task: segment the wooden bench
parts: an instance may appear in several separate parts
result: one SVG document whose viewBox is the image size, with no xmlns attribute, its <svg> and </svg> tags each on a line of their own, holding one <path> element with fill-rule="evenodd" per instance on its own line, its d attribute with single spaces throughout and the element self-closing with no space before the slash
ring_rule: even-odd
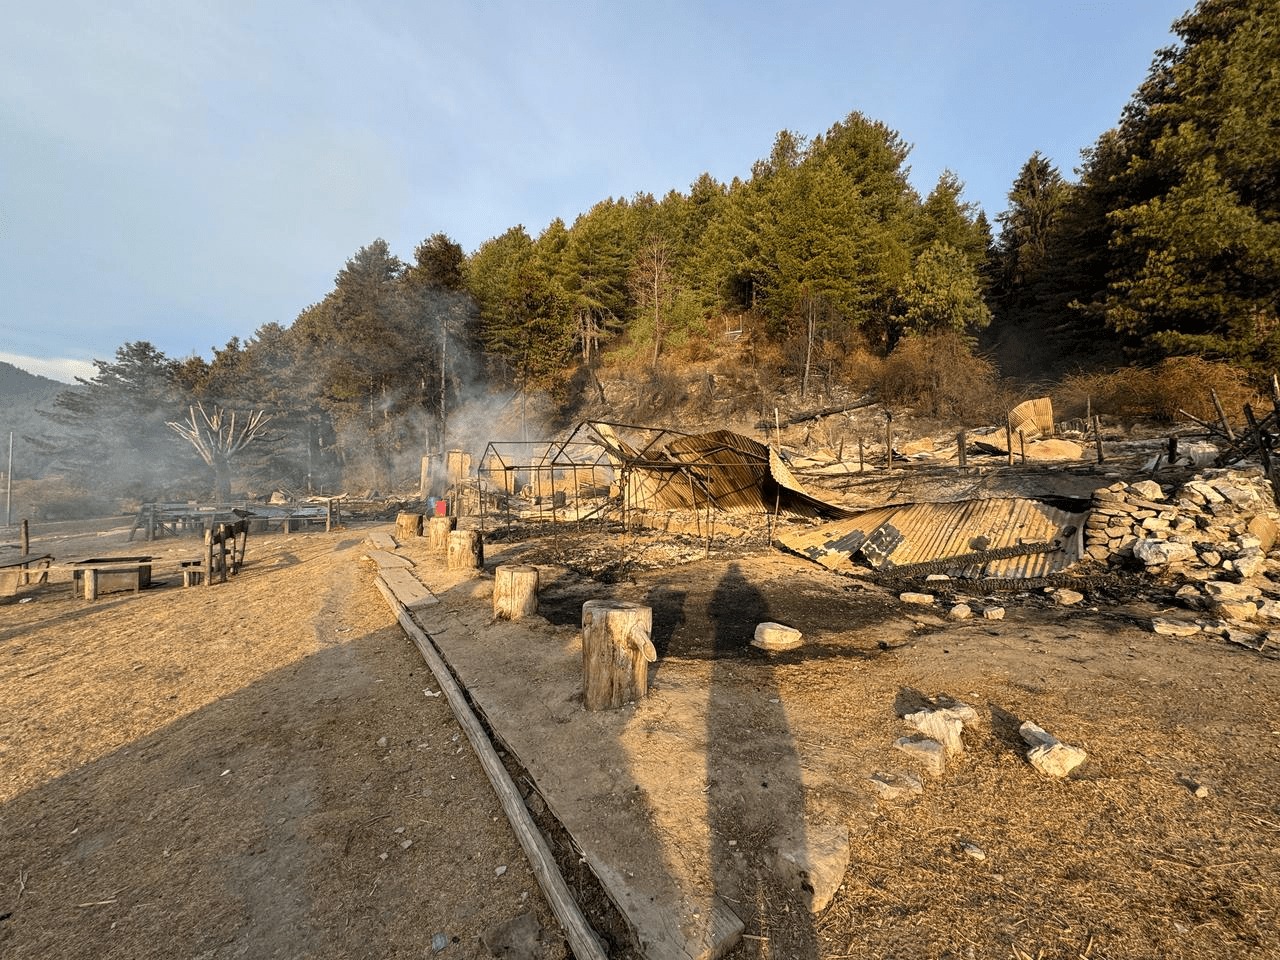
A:
<svg viewBox="0 0 1280 960">
<path fill-rule="evenodd" d="M 26 585 L 31 582 L 32 568 L 36 568 L 35 583 L 44 583 L 47 579 L 52 559 L 51 554 L 27 554 L 14 558 L 0 561 L 0 595 L 15 595 L 19 585 Z"/>
</svg>

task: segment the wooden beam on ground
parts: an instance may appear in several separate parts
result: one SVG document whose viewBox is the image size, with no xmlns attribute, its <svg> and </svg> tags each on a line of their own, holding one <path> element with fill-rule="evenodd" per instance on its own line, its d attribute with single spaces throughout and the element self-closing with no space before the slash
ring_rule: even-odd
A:
<svg viewBox="0 0 1280 960">
<path fill-rule="evenodd" d="M 380 578 L 401 604 L 411 610 L 436 604 L 438 600 L 432 592 L 408 570 L 403 568 L 380 568 Z"/>
<path fill-rule="evenodd" d="M 413 562 L 405 556 L 378 549 L 370 549 L 364 554 L 365 558 L 371 560 L 381 569 L 388 569 L 395 568 L 408 569 L 414 566 Z"/>
<path fill-rule="evenodd" d="M 396 541 L 392 535 L 384 531 L 372 531 L 366 537 L 366 541 L 375 549 L 390 551 L 396 550 L 398 545 Z"/>
<path fill-rule="evenodd" d="M 430 668 L 491 782 L 543 892 L 562 927 L 576 960 L 607 960 L 607 955 L 599 939 L 587 922 L 557 868 L 550 850 L 479 721 L 469 706 L 465 695 L 427 634 L 413 620 L 408 610 L 384 582 L 377 580 L 377 585 L 405 631 L 412 639 Z"/>
</svg>

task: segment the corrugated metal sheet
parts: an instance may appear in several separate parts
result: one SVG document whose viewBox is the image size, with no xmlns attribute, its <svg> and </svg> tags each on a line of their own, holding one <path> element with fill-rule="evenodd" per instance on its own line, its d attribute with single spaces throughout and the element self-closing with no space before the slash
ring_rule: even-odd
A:
<svg viewBox="0 0 1280 960">
<path fill-rule="evenodd" d="M 1028 440 L 1043 436 L 1051 436 L 1054 431 L 1053 409 L 1050 397 L 1044 397 L 1026 401 L 1014 407 L 1009 414 L 1008 421 L 1010 429 L 1021 434 Z"/>
<path fill-rule="evenodd" d="M 835 570 L 853 570 L 856 560 L 884 573 L 928 563 L 931 571 L 958 577 L 1026 578 L 1046 576 L 1063 570 L 1080 559 L 1084 514 L 1064 511 L 1032 499 L 1004 498 L 950 503 L 906 505 L 873 509 L 850 519 L 783 535 L 778 540 L 783 546 Z"/>
<path fill-rule="evenodd" d="M 615 424 L 590 422 L 612 461 L 626 479 L 628 507 L 643 509 L 701 509 L 710 506 L 728 513 L 777 513 L 792 518 L 826 518 L 847 516 L 849 511 L 808 494 L 775 451 L 753 439 L 723 429 L 700 435 L 679 434 L 673 431 L 641 431 L 649 435 L 633 444 L 623 441 Z"/>
</svg>

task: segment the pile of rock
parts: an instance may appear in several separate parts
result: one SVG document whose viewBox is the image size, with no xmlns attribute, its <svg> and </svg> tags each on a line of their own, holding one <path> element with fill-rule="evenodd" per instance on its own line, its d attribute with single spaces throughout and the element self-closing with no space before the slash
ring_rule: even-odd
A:
<svg viewBox="0 0 1280 960">
<path fill-rule="evenodd" d="M 1268 552 L 1276 543 L 1280 511 L 1276 510 L 1269 481 L 1257 470 L 1212 470 L 1174 490 L 1151 480 L 1115 484 L 1094 492 L 1092 509 L 1084 529 L 1084 554 L 1090 560 L 1113 564 L 1134 558 L 1155 572 L 1173 569 L 1192 579 L 1215 579 L 1227 573 L 1246 580 L 1265 571 Z"/>
</svg>

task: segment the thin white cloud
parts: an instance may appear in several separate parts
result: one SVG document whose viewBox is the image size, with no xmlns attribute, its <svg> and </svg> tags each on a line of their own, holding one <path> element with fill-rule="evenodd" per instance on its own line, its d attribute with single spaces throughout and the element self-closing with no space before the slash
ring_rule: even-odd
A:
<svg viewBox="0 0 1280 960">
<path fill-rule="evenodd" d="M 28 373 L 67 383 L 74 383 L 76 377 L 91 378 L 97 374 L 97 370 L 91 362 L 65 358 L 40 358 L 0 352 L 0 362 L 8 363 Z"/>
</svg>

